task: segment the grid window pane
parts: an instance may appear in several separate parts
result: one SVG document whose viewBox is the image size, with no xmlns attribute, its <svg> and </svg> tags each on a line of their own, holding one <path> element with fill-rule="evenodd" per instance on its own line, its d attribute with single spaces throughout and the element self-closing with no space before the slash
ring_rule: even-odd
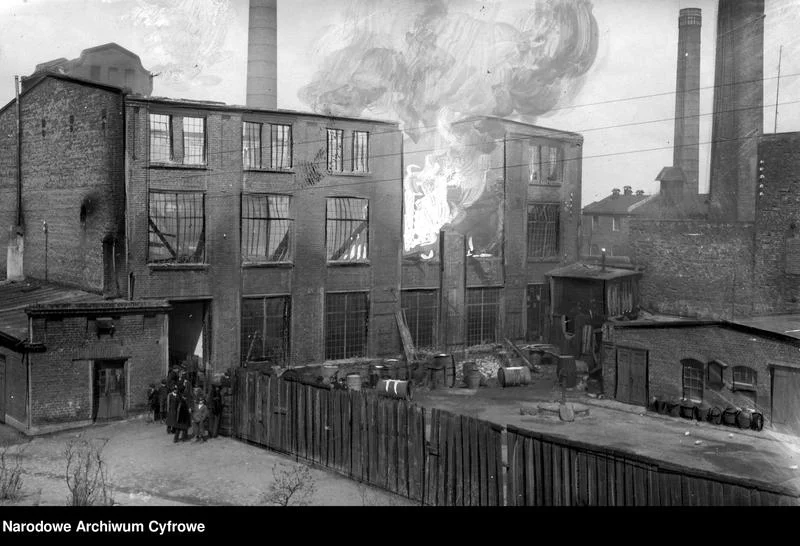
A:
<svg viewBox="0 0 800 546">
<path fill-rule="evenodd" d="M 436 330 L 438 310 L 438 296 L 436 290 L 404 290 L 401 295 L 401 306 L 404 311 L 407 324 L 413 340 L 416 347 L 434 347 L 436 339 Z"/>
<path fill-rule="evenodd" d="M 261 141 L 262 123 L 243 122 L 243 138 L 242 142 L 243 164 L 246 169 L 257 169 L 261 168 L 262 162 Z"/>
<path fill-rule="evenodd" d="M 689 400 L 702 401 L 704 388 L 703 381 L 703 363 L 696 361 L 682 361 L 683 373 L 683 397 Z"/>
<path fill-rule="evenodd" d="M 744 366 L 737 366 L 732 369 L 732 373 L 734 388 L 739 387 L 755 387 L 756 383 L 757 373 L 751 368 Z"/>
<path fill-rule="evenodd" d="M 148 258 L 150 262 L 204 263 L 204 194 L 200 192 L 169 193 L 165 192 L 151 192 L 149 196 L 149 235 Z"/>
<path fill-rule="evenodd" d="M 172 158 L 171 133 L 171 116 L 159 114 L 149 114 L 150 143 L 150 162 L 169 162 Z"/>
<path fill-rule="evenodd" d="M 529 165 L 529 184 L 560 184 L 562 181 L 563 167 L 563 153 L 560 146 L 541 145 L 529 140 L 528 167 Z"/>
<path fill-rule="evenodd" d="M 541 161 L 541 146 L 534 144 L 530 144 L 529 165 L 529 182 L 532 184 L 542 184 Z"/>
<path fill-rule="evenodd" d="M 290 214 L 290 196 L 243 194 L 242 199 L 242 231 L 241 244 L 242 260 L 250 262 L 292 262 L 292 257 L 293 220 Z"/>
<path fill-rule="evenodd" d="M 368 259 L 368 234 L 369 230 L 368 217 L 368 200 L 355 198 L 337 198 L 327 198 L 326 225 L 326 241 L 327 257 L 328 261 L 351 262 L 363 261 Z"/>
<path fill-rule="evenodd" d="M 327 166 L 329 171 L 334 172 L 341 172 L 343 169 L 343 131 L 336 129 L 327 129 Z"/>
<path fill-rule="evenodd" d="M 326 294 L 325 337 L 325 359 L 334 360 L 365 356 L 366 350 L 368 315 L 368 299 L 366 293 Z"/>
<path fill-rule="evenodd" d="M 499 317 L 500 288 L 468 288 L 467 293 L 467 345 L 478 345 L 497 342 Z"/>
<path fill-rule="evenodd" d="M 205 118 L 183 117 L 183 131 L 184 153 L 183 163 L 191 165 L 200 165 L 205 164 Z"/>
<path fill-rule="evenodd" d="M 288 364 L 290 352 L 290 298 L 286 296 L 273 297 L 246 298 L 242 299 L 242 341 L 241 346 L 243 362 L 268 361 L 278 364 Z"/>
<path fill-rule="evenodd" d="M 271 160 L 270 167 L 273 169 L 291 169 L 292 165 L 292 150 L 291 125 L 275 125 L 274 123 L 271 127 Z"/>
<path fill-rule="evenodd" d="M 528 206 L 528 258 L 548 258 L 557 257 L 559 252 L 559 204 L 534 204 Z"/>
<path fill-rule="evenodd" d="M 368 172 L 368 150 L 369 132 L 355 131 L 353 133 L 353 172 Z"/>
</svg>

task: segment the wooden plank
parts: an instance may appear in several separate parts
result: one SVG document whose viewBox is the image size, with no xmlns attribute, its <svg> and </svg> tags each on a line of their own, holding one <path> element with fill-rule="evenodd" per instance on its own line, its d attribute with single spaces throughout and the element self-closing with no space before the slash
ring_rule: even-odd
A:
<svg viewBox="0 0 800 546">
<path fill-rule="evenodd" d="M 506 506 L 523 506 L 520 496 L 522 485 L 522 481 L 524 477 L 521 470 L 522 466 L 518 461 L 525 455 L 520 453 L 522 450 L 522 438 L 514 432 L 509 431 L 507 434 L 507 446 L 508 468 L 506 476 Z"/>
<path fill-rule="evenodd" d="M 635 506 L 635 482 L 634 469 L 630 461 L 625 460 L 624 465 L 625 495 L 625 506 Z"/>
<path fill-rule="evenodd" d="M 481 447 L 480 442 L 480 438 L 478 432 L 479 421 L 476 419 L 469 419 L 469 436 L 470 458 L 470 506 L 481 506 L 480 493 L 480 468 L 479 455 Z"/>
<path fill-rule="evenodd" d="M 423 483 L 424 485 L 424 460 L 426 449 L 426 442 L 424 432 L 424 414 L 423 409 L 411 404 L 407 405 L 408 416 L 409 456 L 408 494 L 410 499 L 424 502 Z"/>
<path fill-rule="evenodd" d="M 493 479 L 493 486 L 490 490 L 490 505 L 495 506 L 500 506 L 504 505 L 504 500 L 503 483 L 504 483 L 502 451 L 502 434 L 503 428 L 498 426 L 490 425 L 491 430 L 490 434 L 492 439 L 491 443 L 494 449 L 494 455 L 492 459 L 493 476 L 497 479 Z"/>
<path fill-rule="evenodd" d="M 307 386 L 299 383 L 295 383 L 295 390 L 296 396 L 294 409 L 296 413 L 296 437 L 297 435 L 296 452 L 297 456 L 307 458 L 306 437 L 305 430 L 306 426 L 305 397 Z"/>
<path fill-rule="evenodd" d="M 459 417 L 460 430 L 457 431 L 461 464 L 461 471 L 456 477 L 460 482 L 457 488 L 461 495 L 461 504 L 458 506 L 470 506 L 471 502 L 470 471 L 470 457 L 471 451 L 469 443 L 469 422 L 471 418 L 464 416 Z"/>
<path fill-rule="evenodd" d="M 362 480 L 362 460 L 361 437 L 362 394 L 357 391 L 350 392 L 351 422 L 351 476 L 358 480 Z"/>
<path fill-rule="evenodd" d="M 329 466 L 329 448 L 331 439 L 329 418 L 331 402 L 330 397 L 332 391 L 327 390 L 323 390 L 319 392 L 320 404 L 318 410 L 320 421 L 320 456 L 319 463 L 325 466 Z"/>
<path fill-rule="evenodd" d="M 672 495 L 670 491 L 671 483 L 669 475 L 663 472 L 658 472 L 659 490 L 660 493 L 658 506 L 672 506 Z"/>
<path fill-rule="evenodd" d="M 483 421 L 477 421 L 478 431 L 477 429 L 478 439 L 478 459 L 479 503 L 480 506 L 489 506 L 489 490 L 488 471 L 489 467 L 488 460 L 490 455 L 489 432 L 489 424 Z"/>
<path fill-rule="evenodd" d="M 402 401 L 398 401 L 396 405 L 397 425 L 397 493 L 405 496 L 409 495 L 408 488 L 409 466 L 409 445 L 411 441 L 409 437 L 407 404 Z"/>
<path fill-rule="evenodd" d="M 597 470 L 598 460 L 597 456 L 592 453 L 586 453 L 586 467 L 587 471 L 586 478 L 586 482 L 587 502 L 588 506 L 598 506 L 597 489 Z"/>
<path fill-rule="evenodd" d="M 457 502 L 457 490 L 459 479 L 461 473 L 460 448 L 460 425 L 459 416 L 446 412 L 448 423 L 447 432 L 447 448 L 446 490 L 445 497 L 447 501 L 447 506 L 460 506 Z"/>
<path fill-rule="evenodd" d="M 369 480 L 369 428 L 369 419 L 368 415 L 369 403 L 367 395 L 363 393 L 359 393 L 359 401 L 361 416 L 360 443 L 361 447 L 360 460 L 361 458 L 361 478 L 364 482 Z"/>
<path fill-rule="evenodd" d="M 562 464 L 562 471 L 561 475 L 562 483 L 562 497 L 564 506 L 575 506 L 575 500 L 573 496 L 573 487 L 572 485 L 574 472 L 572 466 L 572 450 L 566 446 L 562 446 L 561 454 Z"/>
<path fill-rule="evenodd" d="M 387 488 L 388 478 L 388 456 L 387 452 L 388 442 L 388 421 L 387 400 L 379 397 L 377 409 L 377 420 L 378 440 L 377 466 L 378 482 L 381 488 Z"/>
<path fill-rule="evenodd" d="M 351 435 L 352 417 L 352 398 L 349 392 L 343 392 L 342 401 L 342 419 L 341 423 L 342 439 L 342 457 L 341 470 L 348 475 L 352 475 L 352 458 L 351 443 L 352 439 Z"/>
<path fill-rule="evenodd" d="M 425 454 L 424 480 L 423 485 L 425 487 L 424 496 L 424 504 L 434 506 L 438 505 L 437 495 L 438 487 L 436 481 L 438 470 L 438 441 L 440 412 L 437 408 L 430 409 L 430 439 Z"/>
<path fill-rule="evenodd" d="M 402 310 L 399 310 L 395 312 L 396 321 L 402 342 L 407 364 L 414 362 L 416 353 L 414 343 L 406 322 L 404 314 Z"/>
<path fill-rule="evenodd" d="M 670 506 L 686 506 L 689 504 L 684 502 L 684 498 L 680 475 L 672 473 L 669 473 Z"/>
<path fill-rule="evenodd" d="M 658 506 L 660 501 L 661 494 L 660 493 L 660 482 L 658 478 L 658 473 L 656 468 L 651 468 L 647 470 L 647 472 L 648 506 Z"/>
<path fill-rule="evenodd" d="M 342 436 L 341 429 L 341 425 L 342 399 L 341 395 L 343 391 L 337 390 L 332 392 L 332 399 L 333 403 L 330 418 L 332 445 L 333 449 L 329 456 L 329 466 L 337 470 L 341 469 Z"/>
<path fill-rule="evenodd" d="M 315 394 L 318 389 L 310 386 L 305 386 L 305 413 L 306 455 L 307 458 L 314 460 L 314 417 L 314 402 Z"/>
<path fill-rule="evenodd" d="M 609 506 L 608 456 L 607 458 L 605 455 L 596 457 L 596 506 Z"/>
<path fill-rule="evenodd" d="M 453 415 L 453 422 L 452 432 L 453 444 L 453 451 L 455 472 L 452 476 L 454 495 L 454 505 L 459 507 L 466 506 L 466 501 L 464 493 L 464 455 L 463 424 L 464 418 L 459 415 Z"/>
<path fill-rule="evenodd" d="M 369 431 L 368 429 L 369 439 L 368 443 L 369 449 L 369 481 L 375 485 L 379 484 L 378 453 L 379 434 L 378 425 L 379 421 L 378 410 L 378 397 L 372 397 L 368 402 L 367 409 L 368 407 Z"/>
<path fill-rule="evenodd" d="M 564 506 L 564 501 L 562 491 L 563 484 L 562 477 L 562 448 L 557 444 L 549 444 L 551 475 L 551 483 L 550 487 L 552 498 L 552 506 Z"/>
<path fill-rule="evenodd" d="M 647 483 L 647 471 L 645 467 L 638 465 L 634 465 L 634 484 L 635 506 L 647 506 L 648 502 Z"/>
<path fill-rule="evenodd" d="M 540 463 L 536 454 L 541 442 L 530 438 L 523 438 L 522 443 L 524 458 L 524 466 L 523 470 L 524 476 L 523 488 L 524 494 L 522 497 L 524 500 L 524 506 L 541 506 L 542 500 L 539 477 L 537 475 L 537 463 Z"/>
<path fill-rule="evenodd" d="M 263 416 L 264 434 L 264 445 L 270 448 L 272 447 L 273 421 L 273 385 L 274 381 L 272 376 L 265 376 Z"/>
<path fill-rule="evenodd" d="M 626 466 L 622 460 L 615 457 L 614 465 L 615 469 L 615 506 L 630 506 L 627 504 L 626 489 L 626 475 L 625 470 Z"/>
<path fill-rule="evenodd" d="M 446 484 L 447 478 L 447 470 L 448 456 L 447 449 L 448 439 L 447 435 L 449 422 L 447 413 L 443 411 L 439 411 L 439 421 L 438 444 L 436 448 L 438 452 L 438 464 L 436 482 L 437 491 L 436 496 L 438 506 L 448 506 L 448 501 L 446 494 L 447 488 Z"/>
<path fill-rule="evenodd" d="M 398 456 L 397 436 L 398 432 L 397 413 L 397 400 L 386 399 L 386 404 L 387 456 L 387 489 L 393 492 L 397 492 Z"/>
</svg>

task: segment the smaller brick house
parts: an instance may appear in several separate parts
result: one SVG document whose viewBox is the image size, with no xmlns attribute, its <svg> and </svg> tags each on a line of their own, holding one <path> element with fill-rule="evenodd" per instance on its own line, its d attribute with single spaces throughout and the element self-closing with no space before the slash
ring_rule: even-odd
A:
<svg viewBox="0 0 800 546">
<path fill-rule="evenodd" d="M 99 295 L 40 282 L 26 283 L 0 283 L 0 417 L 1 421 L 31 436 L 126 416 L 147 410 L 147 389 L 150 383 L 158 383 L 167 373 L 167 314 L 171 308 L 167 303 L 156 301 L 141 302 L 104 300 Z"/>
<path fill-rule="evenodd" d="M 612 190 L 612 195 L 588 205 L 582 211 L 581 234 L 582 232 L 581 256 L 600 256 L 605 248 L 606 256 L 630 256 L 631 251 L 629 239 L 630 238 L 629 227 L 630 218 L 638 213 L 637 208 L 652 199 L 653 195 L 647 195 L 641 190 L 634 192 L 630 186 L 625 186 L 621 195 L 619 188 Z"/>
<path fill-rule="evenodd" d="M 605 394 L 625 403 L 646 405 L 654 398 L 669 400 L 687 399 L 693 402 L 723 409 L 729 406 L 754 410 L 763 415 L 765 424 L 785 432 L 800 433 L 800 315 L 785 315 L 732 321 L 703 321 L 683 319 L 640 321 L 609 321 L 604 327 L 603 362 L 603 381 Z"/>
</svg>

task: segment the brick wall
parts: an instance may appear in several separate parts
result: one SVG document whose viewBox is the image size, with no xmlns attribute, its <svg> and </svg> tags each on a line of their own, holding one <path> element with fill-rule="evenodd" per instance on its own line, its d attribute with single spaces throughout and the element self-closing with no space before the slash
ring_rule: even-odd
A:
<svg viewBox="0 0 800 546">
<path fill-rule="evenodd" d="M 43 343 L 48 349 L 43 353 L 31 353 L 31 424 L 33 428 L 92 419 L 93 366 L 95 360 L 125 359 L 126 387 L 126 407 L 128 412 L 145 411 L 147 406 L 146 392 L 150 383 L 158 383 L 165 377 L 167 368 L 165 314 L 159 313 L 154 315 L 124 314 L 116 316 L 114 335 L 98 338 L 92 317 L 84 315 L 55 317 L 51 316 L 44 317 L 38 316 L 33 319 L 33 341 Z"/>
<path fill-rule="evenodd" d="M 663 313 L 716 318 L 728 318 L 750 314 L 753 306 L 753 228 L 751 224 L 721 224 L 692 220 L 652 220 L 636 217 L 631 220 L 632 261 L 646 268 L 640 283 L 640 305 L 649 310 Z"/>
<path fill-rule="evenodd" d="M 122 230 L 122 208 L 124 196 L 122 182 L 122 99 L 120 94 L 104 89 L 53 78 L 46 78 L 21 97 L 23 134 L 22 142 L 23 220 L 25 231 L 24 273 L 27 277 L 45 279 L 96 291 L 103 290 L 103 240 L 107 235 L 118 236 Z M 0 161 L 0 221 L 5 232 L 15 222 L 14 213 L 16 190 L 16 150 L 15 109 L 12 105 L 0 115 Z M 6 261 L 5 252 L 0 252 L 3 269 Z M 47 234 L 43 230 L 43 222 L 47 222 Z M 120 277 L 124 278 L 124 271 L 118 271 Z"/>
<path fill-rule="evenodd" d="M 6 390 L 5 394 L 6 398 L 5 411 L 6 415 L 20 423 L 26 423 L 27 415 L 27 381 L 25 365 L 22 354 L 4 348 L 0 348 L 0 356 L 5 357 L 5 376 Z M 0 392 L 0 397 L 4 394 Z"/>
<path fill-rule="evenodd" d="M 765 178 L 759 179 L 763 186 L 760 190 L 762 194 L 757 198 L 756 225 L 755 284 L 754 305 L 756 313 L 775 312 L 800 312 L 800 276 L 787 273 L 787 243 L 800 235 L 800 133 L 782 133 L 763 136 L 759 147 L 760 173 Z"/>
<path fill-rule="evenodd" d="M 591 256 L 591 246 L 595 244 L 598 248 L 597 256 L 600 256 L 600 249 L 605 248 L 608 256 L 630 256 L 631 252 L 630 243 L 630 216 L 616 215 L 619 230 L 613 231 L 613 215 L 583 214 L 581 220 L 581 256 Z M 597 215 L 598 221 L 597 229 L 593 229 L 592 217 Z"/>
<path fill-rule="evenodd" d="M 719 325 L 702 326 L 630 328 L 615 327 L 611 335 L 614 345 L 648 349 L 649 369 L 648 383 L 650 397 L 665 399 L 682 397 L 682 370 L 681 359 L 696 359 L 706 364 L 711 360 L 721 360 L 730 366 L 723 373 L 724 386 L 717 391 L 707 386 L 707 367 L 704 371 L 704 389 L 703 401 L 710 405 L 724 408 L 730 405 L 741 407 L 752 407 L 753 403 L 739 393 L 731 390 L 733 366 L 748 366 L 757 372 L 757 391 L 756 408 L 769 423 L 771 412 L 771 385 L 769 364 L 797 362 L 800 344 L 781 341 Z M 613 374 L 605 374 L 606 365 L 604 361 L 604 391 L 611 396 L 614 392 Z"/>
</svg>

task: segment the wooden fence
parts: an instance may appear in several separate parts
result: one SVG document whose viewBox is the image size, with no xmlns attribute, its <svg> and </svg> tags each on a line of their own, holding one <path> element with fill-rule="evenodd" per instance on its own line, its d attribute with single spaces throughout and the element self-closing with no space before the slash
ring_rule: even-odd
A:
<svg viewBox="0 0 800 546">
<path fill-rule="evenodd" d="M 758 506 L 799 505 L 797 493 L 782 487 L 744 479 L 726 477 L 659 461 L 646 457 L 610 448 L 605 448 L 525 430 L 509 425 L 507 429 L 508 457 L 507 486 L 507 504 L 511 506 L 706 506 L 733 505 Z"/>
<path fill-rule="evenodd" d="M 429 445 L 426 439 L 426 413 L 424 408 L 405 401 L 380 397 L 368 391 L 329 390 L 239 369 L 235 377 L 233 411 L 233 436 L 324 466 L 352 478 L 384 489 L 422 503 L 442 505 L 485 505 L 502 504 L 502 488 L 499 427 L 480 421 L 433 410 L 433 440 Z"/>
</svg>

